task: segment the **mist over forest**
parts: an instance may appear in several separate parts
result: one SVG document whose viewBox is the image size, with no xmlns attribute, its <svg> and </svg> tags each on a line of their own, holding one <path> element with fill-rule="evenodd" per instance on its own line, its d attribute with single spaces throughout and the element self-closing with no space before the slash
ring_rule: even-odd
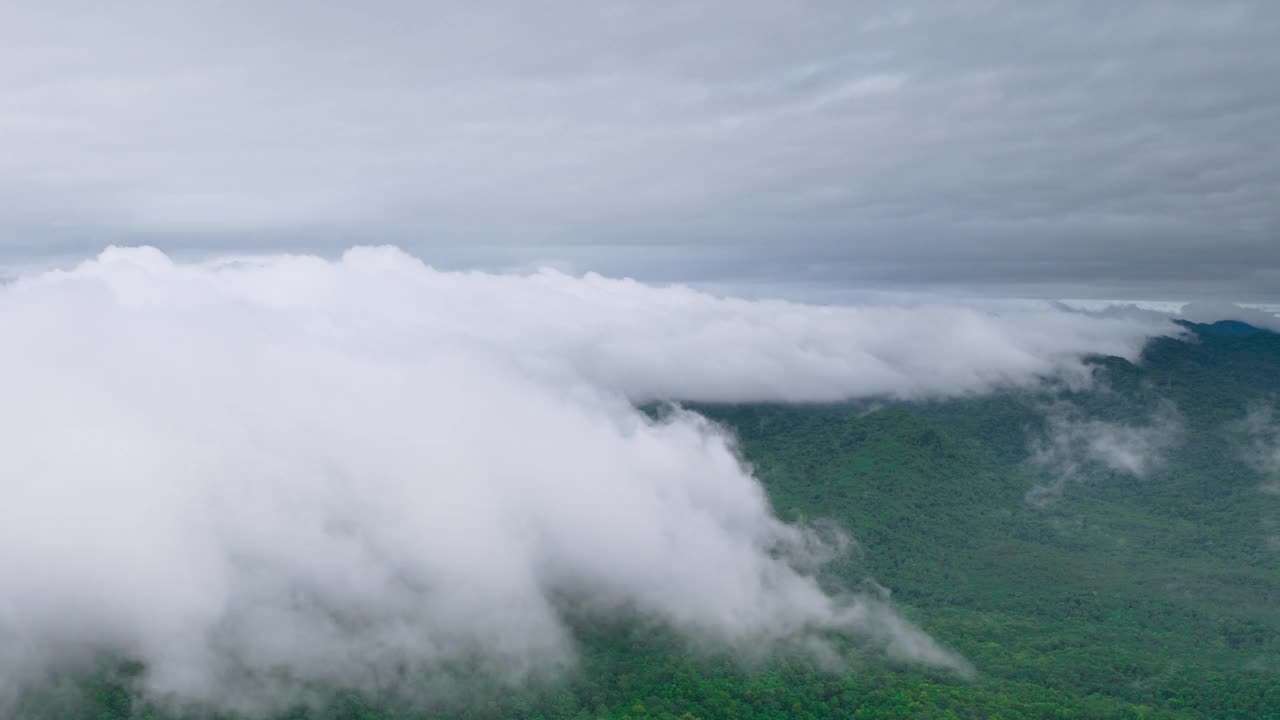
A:
<svg viewBox="0 0 1280 720">
<path fill-rule="evenodd" d="M 856 709 L 870 686 L 939 687 L 935 711 L 990 697 L 1030 713 L 1042 691 L 1073 713 L 1202 710 L 1225 687 L 1246 694 L 1250 713 L 1275 707 L 1260 683 L 1275 671 L 1277 499 L 1276 334 L 1238 322 L 1194 323 L 1181 316 L 1122 306 L 1087 312 L 1052 303 L 825 306 L 733 299 L 686 288 L 547 271 L 521 275 L 441 272 L 394 248 L 355 248 L 336 260 L 284 255 L 181 263 L 152 248 L 113 248 L 70 269 L 26 275 L 0 288 L 0 323 L 9 348 L 0 365 L 13 384 L 0 424 L 9 445 L 0 462 L 7 485 L 0 535 L 2 697 L 19 718 L 92 711 L 112 717 L 349 715 L 343 703 L 364 702 L 376 718 L 428 708 L 464 716 L 644 716 L 617 698 L 622 673 L 659 702 L 649 715 L 746 716 L 789 698 Z M 757 704 L 707 705 L 704 683 L 726 683 L 745 692 L 781 672 L 800 674 Z M 1128 685 L 1091 680 L 1101 654 L 1123 663 Z"/>
</svg>

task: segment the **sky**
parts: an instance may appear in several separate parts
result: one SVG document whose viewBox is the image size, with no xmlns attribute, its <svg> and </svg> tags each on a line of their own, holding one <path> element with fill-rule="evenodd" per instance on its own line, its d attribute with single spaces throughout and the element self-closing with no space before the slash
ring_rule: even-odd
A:
<svg viewBox="0 0 1280 720">
<path fill-rule="evenodd" d="M 809 300 L 880 291 L 1007 296 L 1280 302 L 1280 82 L 1280 7 L 1269 0 L 1230 2 L 772 2 L 406 2 L 91 2 L 11 0 L 0 6 L 0 266 L 41 266 L 96 256 L 106 245 L 154 245 L 175 257 L 286 251 L 336 257 L 350 245 L 396 245 L 440 269 L 526 270 L 543 266 Z"/>
</svg>

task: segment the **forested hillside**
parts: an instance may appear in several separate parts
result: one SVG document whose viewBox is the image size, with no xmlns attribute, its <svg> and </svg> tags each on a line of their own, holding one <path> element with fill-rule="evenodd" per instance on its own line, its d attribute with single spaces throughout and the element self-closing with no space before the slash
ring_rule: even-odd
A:
<svg viewBox="0 0 1280 720">
<path fill-rule="evenodd" d="M 973 664 L 972 676 L 901 665 L 849 646 L 850 665 L 833 670 L 800 653 L 747 664 L 720 650 L 693 647 L 644 621 L 571 616 L 582 654 L 577 672 L 549 677 L 517 690 L 486 682 L 458 667 L 455 696 L 411 701 L 318 688 L 316 700 L 275 718 L 686 718 L 746 720 L 760 718 L 1280 718 L 1280 494 L 1268 491 L 1270 467 L 1258 458 L 1275 434 L 1266 417 L 1280 390 L 1280 335 L 1216 326 L 1192 326 L 1188 338 L 1154 340 L 1138 365 L 1100 357 L 1094 386 L 930 402 L 808 406 L 700 406 L 695 409 L 733 429 L 781 518 L 798 523 L 833 521 L 853 536 L 852 550 L 827 568 L 824 582 L 856 592 L 888 592 L 904 615 Z M 18 717 L 161 718 L 202 715 L 142 699 L 133 689 L 141 667 L 112 659 L 98 671 L 29 694 Z"/>
</svg>

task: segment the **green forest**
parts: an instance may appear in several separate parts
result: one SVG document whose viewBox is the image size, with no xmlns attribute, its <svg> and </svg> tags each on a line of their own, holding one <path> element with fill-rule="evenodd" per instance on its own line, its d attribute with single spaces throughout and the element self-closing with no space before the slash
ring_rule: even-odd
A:
<svg viewBox="0 0 1280 720">
<path fill-rule="evenodd" d="M 850 553 L 826 567 L 824 583 L 858 593 L 872 583 L 890 589 L 896 609 L 974 666 L 970 676 L 898 663 L 850 644 L 850 667 L 835 671 L 802 654 L 780 653 L 764 662 L 742 662 L 730 652 L 692 648 L 673 633 L 639 619 L 570 617 L 580 652 L 577 669 L 512 688 L 457 669 L 457 683 L 468 689 L 451 699 L 384 697 L 337 688 L 316 690 L 316 700 L 272 716 L 271 720 L 479 718 L 560 718 L 748 720 L 794 718 L 1280 718 L 1280 494 L 1265 493 L 1266 469 L 1249 460 L 1252 439 L 1242 421 L 1280 396 L 1280 336 L 1224 323 L 1189 327 L 1188 337 L 1155 339 L 1135 365 L 1117 358 L 1095 358 L 1095 382 L 1088 387 L 1061 386 L 948 400 L 827 405 L 700 405 L 692 408 L 731 429 L 781 518 L 797 523 L 835 522 L 855 539 Z M 124 657 L 104 661 L 100 669 L 32 690 L 23 698 L 17 717 L 110 720 L 224 716 L 152 701 L 136 691 L 144 668 Z M 1142 428 L 1171 406 L 1178 424 L 1158 463 L 1136 475 L 1087 458 L 1068 471 L 1035 457 L 1055 431 L 1054 413 L 1081 421 Z M 1032 502 L 1036 488 L 1053 487 L 1042 502 Z"/>
</svg>

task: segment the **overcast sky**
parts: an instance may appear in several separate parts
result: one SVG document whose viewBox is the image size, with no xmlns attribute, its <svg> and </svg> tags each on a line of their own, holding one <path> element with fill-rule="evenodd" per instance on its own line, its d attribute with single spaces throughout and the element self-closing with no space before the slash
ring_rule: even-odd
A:
<svg viewBox="0 0 1280 720">
<path fill-rule="evenodd" d="M 156 245 L 176 255 L 289 250 L 334 254 L 353 244 L 394 243 L 439 267 L 523 268 L 537 265 L 738 288 L 777 288 L 818 298 L 867 287 L 1013 295 L 1277 301 L 1280 297 L 1280 7 L 1276 2 L 794 2 L 738 0 L 691 2 L 134 2 L 113 3 L 9 0 L 0 6 L 0 260 L 10 265 L 93 254 L 109 243 Z"/>
</svg>

